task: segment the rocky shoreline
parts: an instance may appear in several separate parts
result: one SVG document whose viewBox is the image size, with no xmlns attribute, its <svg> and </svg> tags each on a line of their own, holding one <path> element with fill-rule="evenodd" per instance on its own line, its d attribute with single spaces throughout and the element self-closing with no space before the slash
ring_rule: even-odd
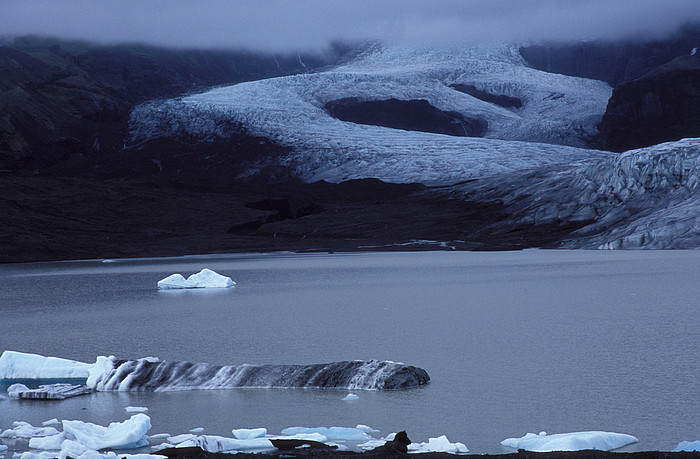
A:
<svg viewBox="0 0 700 459">
<path fill-rule="evenodd" d="M 394 441 L 373 450 L 364 452 L 340 451 L 321 447 L 285 449 L 267 453 L 239 453 L 235 454 L 207 452 L 198 447 L 182 448 L 171 448 L 159 451 L 157 454 L 166 456 L 170 459 L 230 459 L 301 458 L 330 459 L 353 458 L 362 459 L 419 457 L 423 459 L 453 458 L 457 456 L 466 456 L 442 452 L 420 453 L 407 453 L 404 444 Z M 534 452 L 519 450 L 518 452 L 506 454 L 471 454 L 465 455 L 471 458 L 494 459 L 695 459 L 700 458 L 700 452 L 677 452 L 655 451 L 629 452 L 610 452 L 594 450 L 546 452 Z"/>
</svg>

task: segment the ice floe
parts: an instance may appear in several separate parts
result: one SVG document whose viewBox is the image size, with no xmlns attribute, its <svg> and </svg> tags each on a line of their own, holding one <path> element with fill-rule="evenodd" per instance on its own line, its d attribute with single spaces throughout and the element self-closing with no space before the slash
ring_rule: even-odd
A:
<svg viewBox="0 0 700 459">
<path fill-rule="evenodd" d="M 500 443 L 504 446 L 536 452 L 561 451 L 596 450 L 608 451 L 620 448 L 632 443 L 639 442 L 636 437 L 626 434 L 601 431 L 584 431 L 580 432 L 576 432 L 547 435 L 545 431 L 538 434 L 529 433 L 522 437 L 518 438 L 507 438 Z"/>
<path fill-rule="evenodd" d="M 199 272 L 191 275 L 186 279 L 180 274 L 173 274 L 159 281 L 157 285 L 159 289 L 182 289 L 205 288 L 227 288 L 235 286 L 235 282 L 230 278 L 219 274 L 209 269 L 205 268 Z"/>
<path fill-rule="evenodd" d="M 30 438 L 29 442 L 29 446 L 31 449 L 44 450 L 60 450 L 64 441 L 67 439 L 64 431 L 55 435 L 48 436 L 44 437 L 36 437 Z"/>
<path fill-rule="evenodd" d="M 359 396 L 355 394 L 351 393 L 349 394 L 347 394 L 342 400 L 348 401 L 353 400 L 358 400 L 359 398 Z"/>
<path fill-rule="evenodd" d="M 200 433 L 204 431 L 204 428 L 202 427 L 199 427 L 191 429 L 190 428 L 189 432 L 194 433 Z"/>
<path fill-rule="evenodd" d="M 267 428 L 259 428 L 247 429 L 241 428 L 243 429 L 233 429 L 232 432 L 235 438 L 242 440 L 264 437 L 267 433 Z"/>
<path fill-rule="evenodd" d="M 415 442 L 408 445 L 408 451 L 411 453 L 437 452 L 458 453 L 467 453 L 468 451 L 467 447 L 462 443 L 459 442 L 451 443 L 445 435 L 434 438 L 429 438 L 428 442 L 415 443 Z"/>
<path fill-rule="evenodd" d="M 700 439 L 695 441 L 683 441 L 679 442 L 675 449 L 672 451 L 679 452 L 683 451 L 687 452 L 700 451 Z"/>
<path fill-rule="evenodd" d="M 303 427 L 290 427 L 283 430 L 281 434 L 288 435 L 297 435 L 318 434 L 323 436 L 330 440 L 339 440 L 362 441 L 370 440 L 370 436 L 362 429 L 346 427 L 317 427 L 313 428 Z"/>
<path fill-rule="evenodd" d="M 63 426 L 64 432 L 71 435 L 79 442 L 92 449 L 98 450 L 107 448 L 122 449 L 131 449 L 143 446 L 148 445 L 148 438 L 146 433 L 151 427 L 150 417 L 140 412 L 124 422 L 115 422 L 106 427 L 77 420 L 69 421 L 63 420 Z"/>
<path fill-rule="evenodd" d="M 35 427 L 28 423 L 23 421 L 15 421 L 12 428 L 4 431 L 0 434 L 0 438 L 22 438 L 43 437 L 52 436 L 58 434 L 58 430 L 52 427 Z"/>
<path fill-rule="evenodd" d="M 221 452 L 244 451 L 262 451 L 275 449 L 269 439 L 263 438 L 240 439 L 217 436 L 203 435 L 205 436 L 197 436 L 194 438 L 178 444 L 177 447 L 186 447 L 197 446 L 208 452 Z"/>
</svg>

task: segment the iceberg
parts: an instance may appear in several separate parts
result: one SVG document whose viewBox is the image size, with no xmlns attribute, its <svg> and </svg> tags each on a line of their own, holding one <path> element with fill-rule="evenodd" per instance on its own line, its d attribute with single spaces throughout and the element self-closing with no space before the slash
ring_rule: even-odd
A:
<svg viewBox="0 0 700 459">
<path fill-rule="evenodd" d="M 267 428 L 254 428 L 252 429 L 233 429 L 232 432 L 235 438 L 242 440 L 264 437 L 267 433 Z"/>
<path fill-rule="evenodd" d="M 203 427 L 199 427 L 191 429 L 190 430 L 189 432 L 194 433 L 200 433 L 205 430 L 204 429 Z"/>
<path fill-rule="evenodd" d="M 140 413 L 147 412 L 148 408 L 146 407 L 132 406 L 128 406 L 124 408 L 127 413 Z"/>
<path fill-rule="evenodd" d="M 62 443 L 66 440 L 66 436 L 64 432 L 62 432 L 55 435 L 43 437 L 34 437 L 29 440 L 29 448 L 39 450 L 53 450 L 57 451 L 62 449 Z"/>
<path fill-rule="evenodd" d="M 281 434 L 293 436 L 296 435 L 319 434 L 330 440 L 366 441 L 371 438 L 363 429 L 344 427 L 332 427 L 328 428 L 324 427 L 309 428 L 305 427 L 291 427 L 283 430 Z"/>
<path fill-rule="evenodd" d="M 92 364 L 66 359 L 54 357 L 47 357 L 39 355 L 6 350 L 0 357 L 0 380 L 27 379 L 86 379 L 89 375 Z"/>
<path fill-rule="evenodd" d="M 204 288 L 229 288 L 235 286 L 235 282 L 230 278 L 219 274 L 209 269 L 205 268 L 199 272 L 191 275 L 186 279 L 180 274 L 173 274 L 159 281 L 157 285 L 159 289 L 181 289 Z"/>
<path fill-rule="evenodd" d="M 115 422 L 106 427 L 77 420 L 69 421 L 63 420 L 63 426 L 64 432 L 71 435 L 80 443 L 91 449 L 98 450 L 107 448 L 122 449 L 131 449 L 148 445 L 148 438 L 146 433 L 151 427 L 150 418 L 142 412 L 133 416 L 129 419 L 121 423 Z"/>
<path fill-rule="evenodd" d="M 673 452 L 692 452 L 696 451 L 700 452 L 700 439 L 695 441 L 683 441 L 679 442 Z"/>
<path fill-rule="evenodd" d="M 445 435 L 435 438 L 429 438 L 429 442 L 415 443 L 408 444 L 408 451 L 412 453 L 437 452 L 458 453 L 467 453 L 468 450 L 465 444 L 459 442 L 451 443 Z"/>
<path fill-rule="evenodd" d="M 212 436 L 207 435 L 203 436 L 198 436 L 192 439 L 177 445 L 178 448 L 186 447 L 197 446 L 208 452 L 221 452 L 244 451 L 262 451 L 274 449 L 274 447 L 270 440 L 265 438 L 238 439 L 218 436 Z"/>
<path fill-rule="evenodd" d="M 630 435 L 618 433 L 599 431 L 585 431 L 579 432 L 566 433 L 547 435 L 545 431 L 539 434 L 529 433 L 522 437 L 518 438 L 507 438 L 500 443 L 504 446 L 536 452 L 565 451 L 594 450 L 610 451 L 639 441 L 636 437 Z"/>
<path fill-rule="evenodd" d="M 14 384 L 8 387 L 8 394 L 11 398 L 20 399 L 51 400 L 62 400 L 77 396 L 89 394 L 92 391 L 84 385 L 80 384 L 75 384 L 57 383 L 55 384 L 41 385 L 36 389 L 30 389 L 22 384 Z"/>
<path fill-rule="evenodd" d="M 347 394 L 342 400 L 348 401 L 352 400 L 356 400 L 359 399 L 359 396 L 355 394 L 349 393 L 351 394 Z"/>
<path fill-rule="evenodd" d="M 26 422 L 20 421 L 15 421 L 12 429 L 8 429 L 0 433 L 0 438 L 11 438 L 9 439 L 20 438 L 46 437 L 55 435 L 59 433 L 54 427 L 35 427 Z"/>
</svg>

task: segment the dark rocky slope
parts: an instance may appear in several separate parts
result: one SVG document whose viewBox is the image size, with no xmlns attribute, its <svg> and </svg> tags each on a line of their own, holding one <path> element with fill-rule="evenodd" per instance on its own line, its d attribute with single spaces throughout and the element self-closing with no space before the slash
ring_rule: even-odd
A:
<svg viewBox="0 0 700 459">
<path fill-rule="evenodd" d="M 236 52 L 161 49 L 142 46 L 102 46 L 35 38 L 22 38 L 0 48 L 0 168 L 50 171 L 75 175 L 88 175 L 97 167 L 123 149 L 128 115 L 134 104 L 153 98 L 170 97 L 220 84 L 227 84 L 305 71 L 334 61 L 341 54 L 341 49 L 324 57 L 273 56 Z"/>
<path fill-rule="evenodd" d="M 654 69 L 642 77 L 621 85 L 614 90 L 605 114 L 599 126 L 601 146 L 612 151 L 622 151 L 690 137 L 700 137 L 700 52 L 693 55 L 684 55 Z"/>
</svg>

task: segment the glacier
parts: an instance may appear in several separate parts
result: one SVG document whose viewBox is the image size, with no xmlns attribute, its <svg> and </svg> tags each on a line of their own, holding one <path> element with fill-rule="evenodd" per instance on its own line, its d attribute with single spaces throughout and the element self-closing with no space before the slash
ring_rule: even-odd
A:
<svg viewBox="0 0 700 459">
<path fill-rule="evenodd" d="M 627 434 L 599 431 L 585 431 L 547 435 L 545 431 L 538 434 L 529 433 L 522 437 L 518 438 L 508 438 L 500 442 L 503 446 L 537 452 L 562 451 L 597 450 L 608 451 L 620 448 L 632 443 L 638 442 L 637 438 Z"/>
<path fill-rule="evenodd" d="M 270 138 L 291 151 L 249 167 L 256 169 L 272 163 L 288 168 L 293 176 L 306 181 L 324 180 L 333 182 L 372 177 L 391 182 L 418 182 L 430 185 L 446 185 L 476 177 L 547 165 L 562 164 L 590 157 L 606 157 L 609 153 L 585 148 L 604 112 L 612 90 L 605 82 L 547 73 L 528 67 L 513 45 L 458 46 L 450 50 L 408 47 L 372 47 L 349 62 L 326 71 L 249 82 L 213 89 L 204 93 L 162 101 L 145 102 L 131 112 L 130 129 L 133 145 L 142 145 L 152 139 L 194 139 L 210 144 L 228 139 L 235 132 Z M 403 100 L 425 100 L 437 109 L 484 121 L 489 126 L 484 138 L 458 137 L 351 123 L 337 120 L 324 110 L 325 104 L 342 98 L 355 98 L 361 101 L 394 99 Z M 518 98 L 524 102 L 522 108 L 505 108 L 453 89 L 454 85 L 470 85 L 481 91 Z"/>
<path fill-rule="evenodd" d="M 687 249 L 700 247 L 700 139 L 691 138 L 630 151 L 608 158 L 583 161 L 568 165 L 523 171 L 486 178 L 452 188 L 449 194 L 452 198 L 501 203 L 506 207 L 508 218 L 484 230 L 497 232 L 521 226 L 574 223 L 582 226 L 557 245 L 562 248 L 615 249 Z"/>
</svg>

